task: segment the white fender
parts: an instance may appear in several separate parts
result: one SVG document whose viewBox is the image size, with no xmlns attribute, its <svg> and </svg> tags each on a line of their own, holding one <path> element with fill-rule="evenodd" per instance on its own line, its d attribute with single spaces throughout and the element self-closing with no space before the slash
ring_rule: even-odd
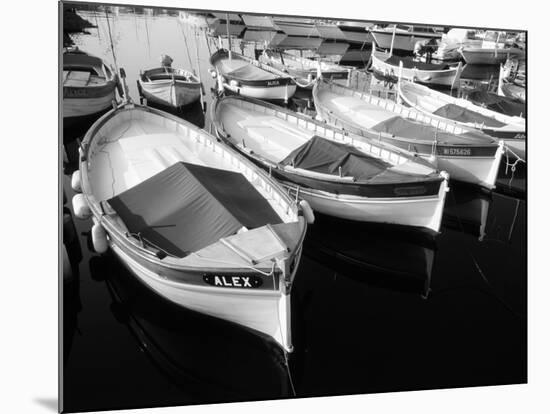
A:
<svg viewBox="0 0 550 414">
<path fill-rule="evenodd" d="M 309 204 L 306 200 L 302 200 L 298 203 L 302 209 L 304 213 L 304 216 L 308 224 L 313 224 L 315 220 L 314 212 Z"/>
<path fill-rule="evenodd" d="M 108 248 L 108 244 L 107 235 L 105 230 L 101 224 L 96 221 L 92 227 L 91 233 L 94 250 L 98 253 L 102 254 L 106 252 Z"/>
<path fill-rule="evenodd" d="M 81 171 L 77 170 L 73 172 L 71 179 L 71 186 L 74 191 L 79 193 L 82 191 L 81 188 L 81 181 L 80 172 Z"/>
<path fill-rule="evenodd" d="M 92 215 L 91 210 L 87 203 L 85 198 L 83 194 L 79 193 L 73 197 L 72 202 L 73 209 L 75 216 L 82 220 L 87 219 Z"/>
</svg>

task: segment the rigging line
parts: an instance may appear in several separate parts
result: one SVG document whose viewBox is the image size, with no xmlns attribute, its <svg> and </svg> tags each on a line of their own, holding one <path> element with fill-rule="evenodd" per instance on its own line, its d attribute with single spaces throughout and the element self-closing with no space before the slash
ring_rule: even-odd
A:
<svg viewBox="0 0 550 414">
<path fill-rule="evenodd" d="M 101 41 L 100 28 L 98 19 L 98 15 L 97 10 L 94 14 L 97 30 L 98 36 L 98 40 Z"/>
<path fill-rule="evenodd" d="M 294 385 L 292 377 L 290 370 L 287 352 L 283 350 L 284 357 L 285 361 L 285 365 L 291 388 L 294 397 L 296 397 L 297 396 Z"/>
<path fill-rule="evenodd" d="M 191 56 L 189 50 L 187 39 L 187 37 L 185 33 L 185 28 L 183 24 L 178 20 L 178 24 L 180 27 L 184 40 L 184 42 L 187 54 L 189 64 L 194 74 L 196 74 L 196 73 L 193 67 Z"/>
<path fill-rule="evenodd" d="M 116 56 L 113 43 L 111 30 L 108 13 L 107 14 L 107 10 L 105 10 L 105 14 L 108 28 L 109 38 L 110 40 L 111 50 L 113 57 L 114 62 L 117 73 L 119 72 Z"/>
<path fill-rule="evenodd" d="M 135 7 L 132 7 L 133 12 L 134 16 L 135 30 L 136 36 L 136 40 L 139 41 L 138 30 L 138 24 L 137 15 L 135 9 Z"/>
<path fill-rule="evenodd" d="M 148 26 L 147 21 L 147 17 L 148 16 L 144 15 L 144 20 L 146 32 L 147 39 L 147 43 L 148 49 L 147 47 L 148 53 L 148 57 L 151 58 L 150 47 L 150 40 Z"/>
</svg>

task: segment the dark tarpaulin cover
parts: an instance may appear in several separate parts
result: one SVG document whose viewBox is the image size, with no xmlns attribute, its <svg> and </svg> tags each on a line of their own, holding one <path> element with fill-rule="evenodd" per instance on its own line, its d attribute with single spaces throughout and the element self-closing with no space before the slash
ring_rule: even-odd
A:
<svg viewBox="0 0 550 414">
<path fill-rule="evenodd" d="M 448 104 L 444 106 L 432 113 L 435 115 L 454 120 L 459 122 L 483 124 L 489 127 L 501 127 L 507 125 L 493 118 L 485 116 L 479 113 L 457 105 L 453 104 Z"/>
<path fill-rule="evenodd" d="M 502 96 L 484 91 L 479 90 L 475 90 L 467 94 L 467 98 L 476 104 L 485 106 L 489 109 L 497 112 L 512 116 L 525 116 L 525 104 L 511 98 Z"/>
<path fill-rule="evenodd" d="M 391 167 L 392 165 L 382 160 L 368 155 L 349 145 L 334 142 L 318 136 L 315 136 L 307 142 L 290 153 L 285 159 L 280 162 L 281 165 L 290 165 L 299 168 L 326 174 L 339 175 L 339 167 L 341 167 L 342 176 L 351 176 L 358 180 L 367 180 Z"/>
<path fill-rule="evenodd" d="M 426 63 L 412 60 L 412 59 L 393 55 L 386 59 L 385 62 L 395 66 L 399 66 L 401 61 L 403 64 L 403 68 L 416 68 L 422 70 L 446 70 L 451 68 L 449 65 L 445 64 Z"/>
<path fill-rule="evenodd" d="M 378 132 L 383 132 L 391 134 L 397 137 L 407 138 L 422 141 L 433 141 L 436 136 L 439 144 L 457 145 L 485 145 L 490 144 L 494 141 L 480 132 L 474 131 L 462 134 L 453 134 L 440 130 L 435 127 L 396 116 L 373 126 L 372 129 Z"/>
<path fill-rule="evenodd" d="M 132 234 L 139 234 L 144 239 L 172 255 L 183 257 L 190 252 L 196 251 L 236 232 L 244 226 L 250 229 L 260 227 L 268 223 L 273 224 L 281 223 L 281 220 L 269 204 L 247 180 L 242 174 L 198 165 L 179 162 L 139 184 L 112 198 L 108 202 L 119 215 Z"/>
<path fill-rule="evenodd" d="M 478 105 L 486 106 L 487 108 L 505 115 L 516 116 L 525 115 L 525 103 L 518 101 L 514 99 L 480 90 L 475 90 L 467 94 L 468 99 Z"/>
</svg>

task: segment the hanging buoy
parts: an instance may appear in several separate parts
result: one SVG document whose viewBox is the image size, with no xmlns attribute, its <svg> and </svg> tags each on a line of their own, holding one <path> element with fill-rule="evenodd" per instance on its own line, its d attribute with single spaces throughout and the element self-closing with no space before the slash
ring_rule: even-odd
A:
<svg viewBox="0 0 550 414">
<path fill-rule="evenodd" d="M 97 221 L 92 227 L 91 233 L 92 237 L 93 248 L 97 253 L 102 254 L 106 252 L 108 248 L 108 244 L 107 235 L 105 230 L 102 225 Z"/>
<path fill-rule="evenodd" d="M 73 197 L 72 202 L 73 210 L 76 216 L 80 219 L 87 219 L 92 215 L 91 210 L 87 203 L 87 202 L 83 194 L 79 193 Z"/>
<path fill-rule="evenodd" d="M 313 224 L 315 220 L 314 212 L 309 204 L 306 200 L 300 200 L 299 204 L 303 211 L 304 215 L 305 218 L 308 224 Z"/>
<path fill-rule="evenodd" d="M 71 179 L 71 186 L 74 191 L 78 193 L 82 192 L 81 187 L 80 172 L 81 171 L 77 170 L 73 172 Z"/>
</svg>

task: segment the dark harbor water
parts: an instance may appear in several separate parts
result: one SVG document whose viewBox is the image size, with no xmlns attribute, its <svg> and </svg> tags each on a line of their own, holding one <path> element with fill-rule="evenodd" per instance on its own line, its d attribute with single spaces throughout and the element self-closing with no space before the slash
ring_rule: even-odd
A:
<svg viewBox="0 0 550 414">
<path fill-rule="evenodd" d="M 519 383 L 527 382 L 526 169 L 520 164 L 513 177 L 502 163 L 497 190 L 491 193 L 453 182 L 447 196 L 442 231 L 435 237 L 382 225 L 357 224 L 316 214 L 316 223 L 308 228 L 304 253 L 292 292 L 292 332 L 295 351 L 286 359 L 277 346 L 233 325 L 177 307 L 146 288 L 113 256 L 94 253 L 88 243 L 91 220 L 74 220 L 74 229 L 68 220 L 64 236 L 73 265 L 73 277 L 64 282 L 63 301 L 63 399 L 64 411 L 115 409 L 296 397 L 303 397 Z M 164 53 L 174 57 L 174 66 L 197 70 L 205 87 L 206 118 L 197 103 L 179 115 L 208 130 L 210 125 L 209 112 L 214 81 L 210 75 L 208 58 L 216 43 L 178 17 L 178 13 L 150 13 L 146 10 L 122 7 L 111 10 L 109 20 L 118 66 L 125 69 L 132 99 L 139 102 L 136 81 L 139 71 L 158 66 L 159 56 Z M 75 45 L 114 64 L 105 12 L 78 12 L 97 27 L 88 29 L 89 34 L 72 35 Z M 87 126 L 64 132 L 64 141 L 69 160 L 75 160 L 77 143 Z M 67 198 L 66 212 L 72 215 L 70 176 L 75 164 L 68 163 L 64 172 L 64 191 Z M 308 92 L 301 91 L 290 104 L 301 110 L 308 106 Z M 476 71 L 474 77 L 493 76 L 492 70 Z M 245 54 L 253 54 L 253 44 L 245 44 Z"/>
</svg>

